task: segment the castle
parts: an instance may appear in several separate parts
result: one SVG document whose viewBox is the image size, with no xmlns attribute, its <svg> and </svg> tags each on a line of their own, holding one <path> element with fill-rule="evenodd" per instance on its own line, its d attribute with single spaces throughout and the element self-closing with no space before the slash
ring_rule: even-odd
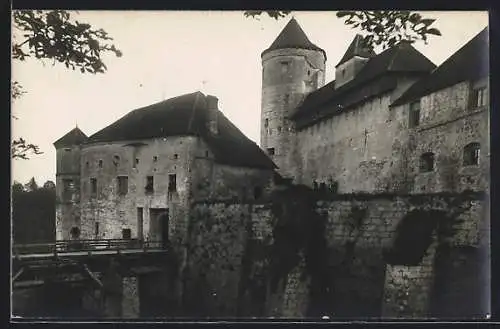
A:
<svg viewBox="0 0 500 329">
<path fill-rule="evenodd" d="M 335 67 L 335 80 L 325 84 L 327 53 L 310 41 L 296 20 L 292 18 L 270 47 L 262 53 L 261 145 L 254 144 L 218 110 L 216 97 L 198 92 L 177 97 L 132 111 L 114 123 L 88 137 L 77 127 L 54 143 L 57 151 L 57 239 L 95 239 L 126 238 L 168 241 L 182 245 L 194 237 L 190 225 L 203 225 L 188 222 L 202 213 L 233 220 L 239 212 L 227 213 L 214 206 L 199 206 L 205 202 L 232 202 L 242 209 L 247 203 L 257 204 L 281 180 L 339 194 L 360 193 L 379 195 L 390 193 L 410 196 L 420 194 L 437 195 L 467 191 L 489 192 L 489 100 L 488 33 L 486 28 L 438 67 L 407 42 L 401 42 L 378 54 L 362 45 L 362 37 L 357 35 Z M 396 198 L 389 207 L 384 201 L 367 202 L 365 206 L 372 210 L 373 229 L 377 230 L 384 215 L 373 215 L 381 209 L 396 209 L 389 216 L 400 216 L 402 203 L 410 211 L 415 206 Z M 477 224 L 473 233 L 468 225 L 461 228 L 467 235 L 459 245 L 489 244 Z M 270 216 L 264 209 L 242 210 L 254 223 Z M 476 204 L 470 221 L 481 222 L 488 205 Z M 301 305 L 282 303 L 282 314 L 301 315 Z M 333 221 L 337 221 L 337 209 L 344 206 L 334 202 L 326 206 Z M 386 263 L 383 286 L 387 290 L 388 278 L 401 269 L 389 269 Z M 419 280 L 428 279 L 428 272 L 409 269 Z M 299 288 L 290 288 L 287 280 L 282 291 L 292 290 L 296 302 Z M 420 313 L 428 304 L 428 300 L 415 302 Z M 422 270 L 430 260 L 424 260 Z"/>
</svg>

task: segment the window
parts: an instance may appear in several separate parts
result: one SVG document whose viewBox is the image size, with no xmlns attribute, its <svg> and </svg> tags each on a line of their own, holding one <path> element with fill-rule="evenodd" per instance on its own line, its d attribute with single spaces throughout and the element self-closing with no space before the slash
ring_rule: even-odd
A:
<svg viewBox="0 0 500 329">
<path fill-rule="evenodd" d="M 278 126 L 277 128 L 278 134 L 281 133 L 282 129 L 281 126 Z"/>
<path fill-rule="evenodd" d="M 146 193 L 152 193 L 154 190 L 154 177 L 152 176 L 147 176 L 146 180 L 146 184 L 145 189 Z"/>
<path fill-rule="evenodd" d="M 486 87 L 482 87 L 482 88 L 473 89 L 472 91 L 471 98 L 471 108 L 477 108 L 482 107 L 487 105 L 487 92 L 486 94 L 487 89 Z"/>
<path fill-rule="evenodd" d="M 413 128 L 419 125 L 420 121 L 420 101 L 418 101 L 410 104 L 409 121 L 409 128 Z"/>
<path fill-rule="evenodd" d="M 158 158 L 158 156 L 153 156 L 153 162 L 157 162 Z"/>
<path fill-rule="evenodd" d="M 176 181 L 176 174 L 169 174 L 168 176 L 169 180 L 168 185 L 168 191 L 171 192 L 175 192 L 177 190 Z"/>
<path fill-rule="evenodd" d="M 472 142 L 474 143 L 470 143 L 464 147 L 463 156 L 463 165 L 466 166 L 478 165 L 479 163 L 480 149 L 480 144 L 478 143 Z"/>
<path fill-rule="evenodd" d="M 342 72 L 342 77 L 345 77 L 345 69 L 342 69 L 341 74 Z"/>
<path fill-rule="evenodd" d="M 80 229 L 77 227 L 72 227 L 70 231 L 71 238 L 76 239 L 78 239 L 80 235 Z"/>
<path fill-rule="evenodd" d="M 287 72 L 289 68 L 289 64 L 291 64 L 287 61 L 283 61 L 279 64 L 281 64 L 281 67 L 282 73 L 286 73 Z"/>
<path fill-rule="evenodd" d="M 71 200 L 72 194 L 74 190 L 75 186 L 74 181 L 71 179 L 63 179 L 63 200 L 67 201 Z"/>
<path fill-rule="evenodd" d="M 255 188 L 254 186 L 254 199 L 259 199 L 262 195 L 262 188 L 260 186 L 256 186 Z"/>
<path fill-rule="evenodd" d="M 428 152 L 423 154 L 422 154 L 420 158 L 420 171 L 423 172 L 429 172 L 434 170 L 434 153 L 430 152 Z"/>
<path fill-rule="evenodd" d="M 90 192 L 91 196 L 95 197 L 97 193 L 97 179 L 95 178 L 90 178 Z"/>
<path fill-rule="evenodd" d="M 117 156 L 116 154 L 113 158 L 113 163 L 116 168 L 119 164 L 120 158 L 118 155 Z"/>
<path fill-rule="evenodd" d="M 95 237 L 97 238 L 99 235 L 99 222 L 95 222 Z"/>
<path fill-rule="evenodd" d="M 129 228 L 125 228 L 127 229 L 122 229 L 122 238 L 125 239 L 131 239 L 131 229 Z"/>
<path fill-rule="evenodd" d="M 269 120 L 266 118 L 265 121 L 264 126 L 266 129 L 269 125 Z"/>
<path fill-rule="evenodd" d="M 126 195 L 128 192 L 128 177 L 126 176 L 118 176 L 117 178 L 118 190 L 118 194 L 121 195 Z"/>
<path fill-rule="evenodd" d="M 174 159 L 178 159 L 178 154 L 174 154 Z"/>
<path fill-rule="evenodd" d="M 139 164 L 139 158 L 136 158 L 135 161 L 135 165 Z"/>
<path fill-rule="evenodd" d="M 267 148 L 267 153 L 270 155 L 274 155 L 275 153 L 275 148 Z"/>
<path fill-rule="evenodd" d="M 103 160 L 99 160 L 98 163 L 99 168 L 102 168 L 103 166 Z"/>
</svg>

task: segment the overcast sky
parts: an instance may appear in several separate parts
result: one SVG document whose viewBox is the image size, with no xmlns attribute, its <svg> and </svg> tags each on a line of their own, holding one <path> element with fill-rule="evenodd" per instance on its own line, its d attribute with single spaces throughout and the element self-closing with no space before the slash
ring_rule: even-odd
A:
<svg viewBox="0 0 500 329">
<path fill-rule="evenodd" d="M 242 12 L 227 12 L 81 11 L 74 16 L 78 20 L 106 30 L 114 39 L 114 43 L 123 53 L 123 57 L 117 58 L 111 55 L 104 58 L 109 70 L 103 75 L 85 75 L 48 62 L 44 65 L 41 61 L 12 62 L 12 79 L 20 82 L 28 93 L 13 103 L 13 114 L 20 118 L 12 121 L 12 133 L 14 138 L 21 136 L 31 142 L 38 144 L 44 153 L 29 160 L 13 160 L 13 179 L 24 183 L 34 176 L 40 185 L 47 180 L 55 180 L 55 150 L 52 143 L 77 125 L 89 136 L 113 122 L 132 110 L 165 99 L 198 90 L 218 97 L 221 111 L 251 139 L 259 144 L 261 87 L 261 52 L 269 46 L 289 20 L 289 17 L 277 21 L 264 16 L 259 20 L 244 17 Z M 432 37 L 427 45 L 419 43 L 414 46 L 437 65 L 441 63 L 484 28 L 488 20 L 487 12 L 426 12 L 426 16 L 437 19 L 434 24 L 442 33 L 443 37 Z M 340 59 L 357 31 L 346 27 L 341 20 L 336 18 L 335 12 L 294 12 L 293 14 L 311 41 L 325 50 L 328 56 L 326 78 L 327 82 L 334 80 L 334 67 Z"/>
</svg>

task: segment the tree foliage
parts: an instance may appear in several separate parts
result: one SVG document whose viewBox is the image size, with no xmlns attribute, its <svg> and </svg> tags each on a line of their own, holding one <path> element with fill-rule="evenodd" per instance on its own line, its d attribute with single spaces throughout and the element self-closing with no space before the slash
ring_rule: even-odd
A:
<svg viewBox="0 0 500 329">
<path fill-rule="evenodd" d="M 345 19 L 344 23 L 352 28 L 359 29 L 364 36 L 365 45 L 370 48 L 381 46 L 385 49 L 403 40 L 412 43 L 416 41 L 424 41 L 426 44 L 430 35 L 441 36 L 441 32 L 436 28 L 430 26 L 436 21 L 431 18 L 425 18 L 420 14 L 416 12 L 406 11 L 339 11 L 335 15 L 341 19 Z M 258 18 L 264 13 L 273 18 L 279 19 L 288 15 L 291 11 L 247 11 L 243 14 L 247 17 Z"/>
<path fill-rule="evenodd" d="M 28 183 L 24 185 L 15 181 L 12 186 L 12 219 L 14 238 L 14 243 L 26 243 L 49 242 L 55 240 L 55 214 L 56 196 L 55 189 L 50 187 L 54 182 L 48 181 L 40 188 L 33 177 Z"/>
<path fill-rule="evenodd" d="M 122 56 L 122 52 L 111 43 L 113 39 L 102 29 L 95 29 L 89 24 L 73 20 L 69 12 L 62 10 L 51 10 L 47 11 L 37 10 L 15 10 L 12 15 L 13 26 L 12 59 L 23 61 L 29 58 L 34 58 L 42 61 L 51 60 L 53 65 L 60 63 L 73 70 L 78 70 L 82 73 L 96 74 L 105 72 L 108 68 L 103 61 L 102 54 L 113 53 L 118 57 Z M 29 155 L 36 155 L 41 154 L 39 147 L 20 138 L 11 142 L 11 158 L 16 159 L 29 159 Z M 15 81 L 12 84 L 12 98 L 17 99 L 26 93 L 19 82 Z"/>
</svg>

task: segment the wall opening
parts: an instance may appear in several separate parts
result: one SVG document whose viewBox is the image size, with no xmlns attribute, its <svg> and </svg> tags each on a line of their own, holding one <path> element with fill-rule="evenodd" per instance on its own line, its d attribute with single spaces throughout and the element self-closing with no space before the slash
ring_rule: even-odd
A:
<svg viewBox="0 0 500 329">
<path fill-rule="evenodd" d="M 409 128 L 413 128 L 419 126 L 420 122 L 420 100 L 410 104 L 409 119 Z"/>
<path fill-rule="evenodd" d="M 138 238 L 139 240 L 143 240 L 144 236 L 143 235 L 143 209 L 142 207 L 138 207 L 137 210 L 137 226 Z"/>
<path fill-rule="evenodd" d="M 434 170 L 434 157 L 435 159 L 434 153 L 430 152 L 428 152 L 421 155 L 420 160 L 419 166 L 420 172 L 429 172 Z"/>
<path fill-rule="evenodd" d="M 148 176 L 146 177 L 146 181 L 145 192 L 148 193 L 153 193 L 154 191 L 154 177 L 152 176 Z"/>
<path fill-rule="evenodd" d="M 433 238 L 433 234 L 437 226 L 438 222 L 443 216 L 442 212 L 438 211 L 432 211 L 414 210 L 409 213 L 398 223 L 393 241 L 392 246 L 384 252 L 384 258 L 388 264 L 393 265 L 416 266 L 420 264 L 427 250 L 431 245 Z"/>
<path fill-rule="evenodd" d="M 70 231 L 71 238 L 74 239 L 79 239 L 80 235 L 80 229 L 77 227 L 72 227 Z"/>
<path fill-rule="evenodd" d="M 128 176 L 118 176 L 117 179 L 118 188 L 117 186 L 118 192 L 118 194 L 124 196 L 122 195 L 126 195 L 128 192 Z"/>
<path fill-rule="evenodd" d="M 97 179 L 95 178 L 90 178 L 90 193 L 91 197 L 95 197 L 97 194 Z"/>
<path fill-rule="evenodd" d="M 480 153 L 480 144 L 476 142 L 475 142 L 467 144 L 464 148 L 463 153 L 463 165 L 466 166 L 470 166 L 479 165 Z"/>
<path fill-rule="evenodd" d="M 129 228 L 124 228 L 126 229 L 122 229 L 122 239 L 131 239 L 131 229 Z"/>
<path fill-rule="evenodd" d="M 168 192 L 176 192 L 177 190 L 176 178 L 176 174 L 169 174 L 168 177 L 169 181 L 168 182 Z"/>
<path fill-rule="evenodd" d="M 267 151 L 268 155 L 275 155 L 275 148 L 267 148 Z"/>
</svg>

